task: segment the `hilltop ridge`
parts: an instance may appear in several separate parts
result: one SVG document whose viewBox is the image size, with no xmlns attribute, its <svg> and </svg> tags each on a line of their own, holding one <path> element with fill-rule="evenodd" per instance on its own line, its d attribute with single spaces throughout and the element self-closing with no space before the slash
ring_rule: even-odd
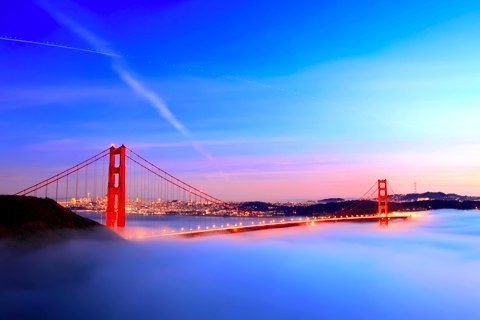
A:
<svg viewBox="0 0 480 320">
<path fill-rule="evenodd" d="M 340 198 L 330 198 L 316 201 L 273 203 L 257 201 L 245 202 L 240 203 L 240 207 L 249 210 L 262 212 L 270 214 L 277 214 L 311 216 L 316 216 L 327 215 L 336 213 L 341 214 L 357 214 L 361 213 L 370 214 L 376 213 L 377 209 L 377 204 L 376 199 L 364 200 L 347 200 Z M 453 193 L 433 192 L 402 194 L 389 196 L 389 207 L 391 211 L 421 211 L 441 209 L 449 209 L 470 210 L 480 208 L 480 197 L 468 196 L 464 196 Z"/>
<path fill-rule="evenodd" d="M 109 240 L 120 239 L 115 233 L 97 222 L 84 218 L 61 206 L 52 199 L 24 196 L 0 195 L 0 239 L 4 239 L 27 242 L 48 242 L 71 239 L 72 238 L 83 238 Z"/>
</svg>

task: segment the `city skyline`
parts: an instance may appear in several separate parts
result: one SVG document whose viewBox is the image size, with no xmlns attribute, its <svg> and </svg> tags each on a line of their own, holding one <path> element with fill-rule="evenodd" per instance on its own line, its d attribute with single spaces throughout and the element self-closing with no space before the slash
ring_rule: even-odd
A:
<svg viewBox="0 0 480 320">
<path fill-rule="evenodd" d="M 377 178 L 388 178 L 399 193 L 412 193 L 415 180 L 420 191 L 443 191 L 478 196 L 480 154 L 476 147 L 480 130 L 476 123 L 480 64 L 475 60 L 480 48 L 475 40 L 479 37 L 478 4 L 468 1 L 424 2 L 421 6 L 409 0 L 400 6 L 378 1 L 374 11 L 350 0 L 337 5 L 325 3 L 279 3 L 274 15 L 269 9 L 274 3 L 230 2 L 169 1 L 156 4 L 141 2 L 135 6 L 119 1 L 115 10 L 109 5 L 86 1 L 62 4 L 46 1 L 9 3 L 0 15 L 0 54 L 5 72 L 0 73 L 0 88 L 2 142 L 1 161 L 1 193 L 12 193 L 33 182 L 49 176 L 109 146 L 124 143 L 148 156 L 164 169 L 227 201 L 257 200 L 318 199 L 337 196 L 356 197 Z M 14 37 L 31 43 L 9 40 Z M 409 24 L 397 23 L 407 19 Z"/>
</svg>

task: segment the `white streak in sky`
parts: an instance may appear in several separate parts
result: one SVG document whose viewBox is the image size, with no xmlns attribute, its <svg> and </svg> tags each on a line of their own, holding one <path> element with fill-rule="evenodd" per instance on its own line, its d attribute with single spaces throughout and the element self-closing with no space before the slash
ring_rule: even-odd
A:
<svg viewBox="0 0 480 320">
<path fill-rule="evenodd" d="M 59 23 L 73 32 L 100 52 L 111 52 L 110 58 L 112 70 L 119 76 L 119 78 L 141 97 L 151 105 L 156 108 L 160 115 L 169 123 L 181 134 L 188 139 L 196 150 L 208 159 L 212 159 L 211 155 L 203 149 L 199 142 L 195 141 L 187 128 L 178 120 L 165 103 L 155 92 L 151 90 L 132 74 L 122 56 L 116 53 L 110 48 L 108 43 L 78 23 L 62 12 L 48 1 L 38 1 L 39 5 L 46 11 Z"/>
<path fill-rule="evenodd" d="M 6 37 L 0 37 L 0 40 L 5 41 L 17 42 L 21 43 L 32 44 L 36 45 L 53 47 L 72 50 L 85 52 L 98 54 L 113 57 L 121 57 L 120 55 L 113 53 L 99 51 L 87 49 L 73 47 L 64 45 L 54 44 L 52 43 L 35 41 L 19 39 Z"/>
<path fill-rule="evenodd" d="M 113 67 L 122 80 L 131 87 L 134 91 L 147 100 L 153 105 L 155 106 L 162 116 L 166 120 L 181 133 L 185 136 L 189 136 L 190 134 L 183 124 L 180 123 L 157 94 L 146 87 L 136 79 L 128 72 L 122 68 L 115 64 Z"/>
</svg>

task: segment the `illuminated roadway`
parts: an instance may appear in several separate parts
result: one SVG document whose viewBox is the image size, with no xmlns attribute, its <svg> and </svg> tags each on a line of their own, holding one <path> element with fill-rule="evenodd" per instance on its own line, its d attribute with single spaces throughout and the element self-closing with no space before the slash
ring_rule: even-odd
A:
<svg viewBox="0 0 480 320">
<path fill-rule="evenodd" d="M 264 220 L 258 223 L 247 224 L 243 223 L 220 225 L 221 226 L 213 225 L 210 227 L 197 227 L 197 229 L 191 228 L 187 230 L 187 228 L 181 228 L 180 231 L 170 231 L 154 235 L 144 235 L 136 237 L 126 237 L 132 239 L 158 238 L 161 237 L 191 237 L 204 235 L 223 234 L 245 232 L 269 229 L 292 227 L 298 226 L 313 225 L 320 223 L 353 222 L 367 222 L 378 221 L 385 218 L 385 215 L 379 215 L 363 214 L 361 215 L 327 216 L 308 218 L 288 218 Z M 388 213 L 388 220 L 399 219 L 407 219 L 412 217 L 413 213 Z"/>
</svg>

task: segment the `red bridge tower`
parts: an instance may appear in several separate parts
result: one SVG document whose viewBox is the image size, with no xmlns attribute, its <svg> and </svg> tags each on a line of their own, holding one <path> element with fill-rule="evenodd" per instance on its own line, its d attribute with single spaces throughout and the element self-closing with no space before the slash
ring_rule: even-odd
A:
<svg viewBox="0 0 480 320">
<path fill-rule="evenodd" d="M 110 149 L 109 161 L 108 180 L 106 215 L 106 225 L 111 228 L 120 227 L 125 227 L 125 211 L 126 189 L 126 147 L 122 145 L 116 149 L 113 145 Z"/>
<path fill-rule="evenodd" d="M 380 225 L 385 226 L 389 225 L 388 224 L 389 218 L 388 201 L 387 180 L 385 179 L 383 180 L 378 180 L 378 216 L 380 217 L 379 222 L 380 220 Z"/>
</svg>

